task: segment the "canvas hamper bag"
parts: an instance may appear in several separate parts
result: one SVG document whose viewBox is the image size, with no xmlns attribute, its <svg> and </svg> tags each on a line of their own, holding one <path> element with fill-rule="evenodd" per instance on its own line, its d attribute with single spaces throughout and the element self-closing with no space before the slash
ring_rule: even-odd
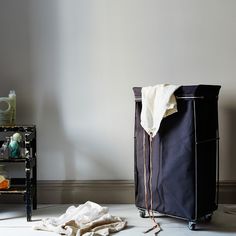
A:
<svg viewBox="0 0 236 236">
<path fill-rule="evenodd" d="M 174 94 L 176 96 L 178 112 L 162 119 L 158 134 L 152 139 L 152 146 L 150 143 L 149 137 L 140 124 L 140 115 L 142 106 L 141 99 L 141 87 L 133 87 L 135 98 L 135 118 L 134 141 L 134 161 L 135 183 L 135 203 L 142 217 L 149 211 L 153 211 L 170 216 L 187 220 L 190 229 L 195 229 L 196 222 L 201 219 L 210 220 L 213 213 L 217 208 L 218 202 L 219 161 L 219 140 L 218 117 L 218 97 L 220 86 L 210 85 L 195 85 L 193 86 L 182 86 L 177 89 Z M 146 189 L 146 198 L 145 195 L 145 187 Z"/>
</svg>

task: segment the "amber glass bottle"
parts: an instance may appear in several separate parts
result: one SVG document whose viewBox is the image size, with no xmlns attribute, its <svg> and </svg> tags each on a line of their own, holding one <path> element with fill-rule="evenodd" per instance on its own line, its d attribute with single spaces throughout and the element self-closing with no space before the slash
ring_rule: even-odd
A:
<svg viewBox="0 0 236 236">
<path fill-rule="evenodd" d="M 10 187 L 10 181 L 8 176 L 8 172 L 6 170 L 4 165 L 0 165 L 0 190 L 9 189 Z"/>
</svg>

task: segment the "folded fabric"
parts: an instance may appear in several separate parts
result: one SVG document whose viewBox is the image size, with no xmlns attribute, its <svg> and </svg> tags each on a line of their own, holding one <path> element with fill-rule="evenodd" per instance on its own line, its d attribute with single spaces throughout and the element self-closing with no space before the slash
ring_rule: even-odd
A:
<svg viewBox="0 0 236 236">
<path fill-rule="evenodd" d="M 154 137 L 158 131 L 160 126 L 160 124 L 163 118 L 177 112 L 177 105 L 176 100 L 174 94 L 175 90 L 180 86 L 175 85 L 163 84 L 158 84 L 160 85 L 153 86 L 143 87 L 141 91 L 142 95 L 142 100 L 141 121 L 141 125 L 144 129 L 150 136 Z"/>
<path fill-rule="evenodd" d="M 110 233 L 117 232 L 123 229 L 127 224 L 127 222 L 118 217 L 113 216 L 109 214 L 107 207 L 103 207 L 91 201 L 87 201 L 86 203 L 78 206 L 79 207 L 72 206 L 68 208 L 64 214 L 57 218 L 48 218 L 43 220 L 39 223 L 32 227 L 36 230 L 42 230 L 56 232 L 56 233 L 71 236 L 106 236 Z"/>
</svg>

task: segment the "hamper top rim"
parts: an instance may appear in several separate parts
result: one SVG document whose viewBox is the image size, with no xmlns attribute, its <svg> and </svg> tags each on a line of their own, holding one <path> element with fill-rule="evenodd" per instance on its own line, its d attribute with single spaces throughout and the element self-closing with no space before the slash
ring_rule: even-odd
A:
<svg viewBox="0 0 236 236">
<path fill-rule="evenodd" d="M 221 87 L 220 85 L 189 85 L 185 86 L 181 86 L 175 91 L 174 95 L 180 97 L 217 97 L 219 93 L 219 91 Z M 135 98 L 141 98 L 141 91 L 142 87 L 133 87 L 133 91 L 135 96 Z"/>
</svg>

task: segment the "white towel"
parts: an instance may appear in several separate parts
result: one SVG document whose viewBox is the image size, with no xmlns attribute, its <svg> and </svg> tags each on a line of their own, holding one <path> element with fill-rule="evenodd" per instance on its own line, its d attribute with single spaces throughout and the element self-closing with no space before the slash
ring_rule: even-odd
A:
<svg viewBox="0 0 236 236">
<path fill-rule="evenodd" d="M 127 222 L 118 217 L 113 216 L 109 214 L 107 207 L 103 207 L 93 202 L 88 201 L 84 204 L 80 205 L 77 207 L 73 206 L 69 207 L 65 213 L 59 217 L 55 218 L 48 218 L 43 220 L 32 228 L 36 230 L 40 230 L 51 231 L 60 234 L 70 236 L 82 236 L 80 235 L 87 236 L 106 236 L 113 232 L 117 232 L 121 230 L 126 226 Z"/>
<path fill-rule="evenodd" d="M 141 125 L 150 136 L 154 137 L 158 131 L 160 126 L 160 124 L 163 118 L 177 112 L 177 105 L 176 100 L 174 94 L 175 90 L 181 86 L 164 84 L 158 84 L 160 85 L 153 86 L 143 87 L 141 91 L 142 93 L 142 100 L 141 121 Z"/>
</svg>

